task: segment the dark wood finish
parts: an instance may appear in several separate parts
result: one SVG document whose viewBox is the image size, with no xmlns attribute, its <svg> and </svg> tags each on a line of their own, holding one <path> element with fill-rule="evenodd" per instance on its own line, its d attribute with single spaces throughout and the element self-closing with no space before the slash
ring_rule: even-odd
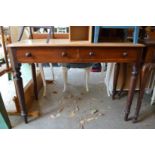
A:
<svg viewBox="0 0 155 155">
<path fill-rule="evenodd" d="M 140 88 L 140 92 L 139 92 L 137 104 L 134 117 L 133 121 L 134 123 L 137 122 L 141 106 L 145 90 L 145 88 L 149 75 L 148 77 L 150 70 L 151 72 L 151 68 L 150 64 L 146 64 L 146 66 L 145 64 L 142 70 L 141 77 Z"/>
<path fill-rule="evenodd" d="M 35 64 L 33 64 L 35 63 L 31 64 L 32 75 L 33 87 L 35 98 L 37 101 L 38 99 L 38 91 L 37 84 L 36 71 Z"/>
<path fill-rule="evenodd" d="M 35 98 L 37 101 L 38 97 L 38 92 L 37 85 L 36 74 L 36 70 L 35 65 L 33 62 L 31 65 L 32 77 L 33 85 L 34 89 L 33 87 L 34 91 Z M 33 35 L 32 28 L 38 27 L 36 28 L 42 28 L 38 26 L 28 26 L 29 27 L 30 33 L 30 37 L 28 38 L 33 39 Z M 26 26 L 22 26 L 24 27 L 21 27 L 21 30 L 18 41 L 20 41 L 22 38 Z M 48 44 L 51 37 L 51 34 L 53 29 L 52 26 L 50 27 L 43 27 L 45 28 L 49 28 L 50 30 L 49 34 L 48 35 L 47 42 Z M 25 56 L 29 58 L 30 57 L 32 56 L 30 52 L 26 52 L 28 53 L 25 53 Z"/>
<path fill-rule="evenodd" d="M 128 115 L 129 117 L 132 102 L 134 95 L 134 91 L 136 86 L 137 78 L 139 69 L 140 65 L 139 67 L 140 64 L 139 63 L 135 63 L 132 68 L 132 74 L 130 82 L 130 89 L 128 93 L 127 104 L 126 103 L 125 115 L 124 120 L 127 121 L 129 120 Z"/>
<path fill-rule="evenodd" d="M 37 63 L 54 62 L 58 62 L 65 63 L 63 62 L 71 63 L 102 62 L 115 62 L 132 63 L 133 65 L 132 78 L 131 77 L 130 89 L 127 102 L 125 120 L 128 120 L 128 116 L 130 112 L 131 105 L 138 73 L 143 51 L 143 49 L 144 45 L 140 44 L 139 45 L 127 44 L 121 43 L 123 44 L 115 44 L 111 43 L 107 44 L 97 44 L 85 42 L 80 42 L 72 43 L 67 41 L 69 40 L 62 40 L 62 42 L 53 40 L 53 45 L 52 43 L 48 44 L 44 43 L 36 44 L 34 40 L 31 44 L 30 44 L 29 40 L 28 43 L 24 42 L 13 44 L 8 47 L 12 50 L 10 50 L 11 60 L 15 74 L 15 81 L 17 88 L 17 93 L 19 98 L 19 102 L 22 110 L 22 114 L 25 119 L 26 124 L 27 122 L 27 110 L 25 105 L 25 101 L 24 97 L 22 80 L 20 72 L 20 63 Z"/>
<path fill-rule="evenodd" d="M 105 62 L 131 62 L 135 62 L 139 57 L 139 48 L 124 48 L 124 49 L 117 47 L 118 48 L 113 47 L 109 48 L 104 48 L 104 51 L 102 47 L 58 47 L 38 47 L 32 48 L 28 47 L 26 48 L 21 48 L 17 49 L 16 54 L 17 52 L 16 58 L 18 62 L 27 63 L 34 63 L 32 62 L 41 63 L 46 62 L 48 59 L 48 62 L 66 62 L 70 63 L 77 62 L 90 62 L 88 61 L 95 62 Z M 127 53 L 127 55 L 124 55 L 124 53 Z"/>
<path fill-rule="evenodd" d="M 115 98 L 117 85 L 118 78 L 120 69 L 120 63 L 116 63 L 114 74 L 114 83 L 113 81 L 114 86 L 112 94 L 112 98 L 114 101 Z"/>
<path fill-rule="evenodd" d="M 146 41 L 147 48 L 145 48 L 145 55 L 146 55 L 143 67 L 141 73 L 141 77 L 140 90 L 137 102 L 137 104 L 134 116 L 133 122 L 136 123 L 138 121 L 138 117 L 140 112 L 141 107 L 144 94 L 147 81 L 149 76 L 148 76 L 152 69 L 154 69 L 155 71 L 155 41 L 148 41 L 147 43 Z"/>
<path fill-rule="evenodd" d="M 123 75 L 122 84 L 119 92 L 118 93 L 119 98 L 121 98 L 121 94 L 123 93 L 123 89 L 124 89 L 127 77 L 127 64 L 125 63 L 122 64 L 123 68 Z"/>
<path fill-rule="evenodd" d="M 13 70 L 14 76 L 14 80 L 17 94 L 19 101 L 20 108 L 21 112 L 21 116 L 25 117 L 24 118 L 25 123 L 28 123 L 27 114 L 28 114 L 27 112 L 27 108 L 25 102 L 25 98 L 24 94 L 23 83 L 20 70 L 21 66 L 21 63 L 18 63 L 16 60 L 16 49 L 10 49 L 10 54 L 11 62 Z"/>
</svg>

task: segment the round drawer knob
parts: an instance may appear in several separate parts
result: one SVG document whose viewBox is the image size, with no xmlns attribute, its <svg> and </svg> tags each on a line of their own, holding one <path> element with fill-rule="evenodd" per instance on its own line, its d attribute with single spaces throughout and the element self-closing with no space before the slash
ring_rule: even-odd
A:
<svg viewBox="0 0 155 155">
<path fill-rule="evenodd" d="M 61 56 L 62 54 L 62 58 L 63 57 L 67 56 L 67 53 L 66 52 L 62 52 Z"/>
<path fill-rule="evenodd" d="M 89 52 L 89 56 L 94 56 L 96 54 L 93 52 Z"/>
<path fill-rule="evenodd" d="M 127 52 L 123 52 L 123 56 L 125 57 L 129 55 L 128 54 Z"/>
<path fill-rule="evenodd" d="M 26 52 L 25 55 L 27 57 L 32 57 L 32 54 L 30 52 Z"/>
</svg>

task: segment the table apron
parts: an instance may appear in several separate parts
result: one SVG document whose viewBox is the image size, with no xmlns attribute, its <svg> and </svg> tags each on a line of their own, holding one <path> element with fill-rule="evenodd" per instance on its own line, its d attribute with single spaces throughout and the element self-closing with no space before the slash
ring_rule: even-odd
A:
<svg viewBox="0 0 155 155">
<path fill-rule="evenodd" d="M 106 47 L 18 47 L 20 48 L 16 48 L 14 55 L 15 56 L 17 61 L 21 63 L 41 63 L 50 62 L 57 63 L 55 62 L 66 63 L 78 63 L 97 62 L 123 62 L 130 63 L 137 62 L 139 58 L 140 60 L 142 48 L 132 47 L 110 47 L 112 48 Z"/>
</svg>

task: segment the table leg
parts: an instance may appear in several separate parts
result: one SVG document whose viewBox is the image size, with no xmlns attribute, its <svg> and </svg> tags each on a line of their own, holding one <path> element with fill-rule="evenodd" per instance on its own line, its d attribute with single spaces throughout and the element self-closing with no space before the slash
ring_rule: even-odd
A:
<svg viewBox="0 0 155 155">
<path fill-rule="evenodd" d="M 120 69 L 120 63 L 116 63 L 114 73 L 114 85 L 112 93 L 112 98 L 114 101 L 116 93 L 117 85 L 118 78 Z"/>
<path fill-rule="evenodd" d="M 33 64 L 35 63 L 31 64 L 32 76 L 33 83 L 33 87 L 35 98 L 37 101 L 38 99 L 38 93 L 37 84 L 36 71 L 35 64 Z"/>
<path fill-rule="evenodd" d="M 122 64 L 123 70 L 123 78 L 121 88 L 118 94 L 119 98 L 121 98 L 121 95 L 125 86 L 127 77 L 127 64 L 125 63 Z"/>
<path fill-rule="evenodd" d="M 129 120 L 128 117 L 129 116 L 132 103 L 133 98 L 134 96 L 134 92 L 136 85 L 138 73 L 138 64 L 133 64 L 132 70 L 132 74 L 130 82 L 130 86 L 128 94 L 127 102 L 125 111 L 125 115 L 124 120 L 127 121 Z"/>
<path fill-rule="evenodd" d="M 14 72 L 14 80 L 16 88 L 17 94 L 19 100 L 19 104 L 21 112 L 21 116 L 23 116 L 26 124 L 27 122 L 28 124 L 27 115 L 28 117 L 27 110 L 25 102 L 25 98 L 24 94 L 23 83 L 20 70 L 21 66 L 21 65 L 20 63 L 16 63 L 14 67 L 13 66 Z"/>
<path fill-rule="evenodd" d="M 133 123 L 136 123 L 138 118 L 141 107 L 142 101 L 144 95 L 146 83 L 148 79 L 149 76 L 148 75 L 150 71 L 148 64 L 147 66 L 146 64 L 143 68 L 141 76 L 141 79 L 140 90 L 137 102 L 137 104 L 133 120 Z"/>
</svg>

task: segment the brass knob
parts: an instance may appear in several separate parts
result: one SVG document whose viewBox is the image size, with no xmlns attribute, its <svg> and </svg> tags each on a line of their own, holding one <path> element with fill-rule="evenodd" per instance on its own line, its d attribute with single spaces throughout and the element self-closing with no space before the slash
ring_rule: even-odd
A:
<svg viewBox="0 0 155 155">
<path fill-rule="evenodd" d="M 26 52 L 25 55 L 27 57 L 32 57 L 32 54 L 30 52 Z"/>
<path fill-rule="evenodd" d="M 67 56 L 67 53 L 66 52 L 62 52 L 61 56 L 62 54 L 62 58 L 63 57 Z"/>
<path fill-rule="evenodd" d="M 129 55 L 128 54 L 127 52 L 123 52 L 123 56 L 125 57 Z"/>
<path fill-rule="evenodd" d="M 96 54 L 93 52 L 89 52 L 89 56 L 94 56 Z"/>
</svg>

